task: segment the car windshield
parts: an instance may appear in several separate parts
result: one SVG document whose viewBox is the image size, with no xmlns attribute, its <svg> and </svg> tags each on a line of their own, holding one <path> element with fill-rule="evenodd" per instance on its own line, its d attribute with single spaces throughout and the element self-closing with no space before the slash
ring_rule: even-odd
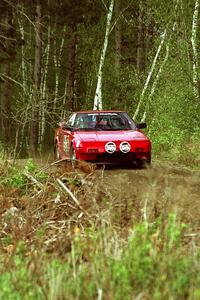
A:
<svg viewBox="0 0 200 300">
<path fill-rule="evenodd" d="M 101 131 L 126 130 L 133 130 L 137 129 L 133 121 L 126 113 L 122 112 L 104 112 L 100 113 L 78 113 L 75 120 L 74 127 L 75 130 L 97 131 Z"/>
</svg>

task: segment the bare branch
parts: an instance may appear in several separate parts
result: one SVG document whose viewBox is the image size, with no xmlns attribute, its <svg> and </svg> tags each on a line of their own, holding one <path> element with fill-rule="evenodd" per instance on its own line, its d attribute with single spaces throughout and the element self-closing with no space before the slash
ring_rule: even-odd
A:
<svg viewBox="0 0 200 300">
<path fill-rule="evenodd" d="M 73 194 L 66 186 L 60 179 L 57 179 L 57 181 L 62 188 L 68 193 L 71 198 L 76 204 L 78 206 L 80 206 L 80 204 L 78 200 L 77 199 Z"/>
<path fill-rule="evenodd" d="M 22 173 L 31 181 L 40 189 L 43 188 L 43 185 L 39 182 L 29 173 L 25 171 Z"/>
<path fill-rule="evenodd" d="M 2 73 L 0 73 L 0 77 L 4 80 L 7 79 L 15 83 L 21 87 L 24 88 L 22 84 L 11 77 L 6 75 Z"/>
<path fill-rule="evenodd" d="M 36 26 L 35 25 L 33 21 L 29 18 L 27 14 L 26 14 L 11 2 L 7 0 L 4 0 L 4 2 L 5 2 L 13 8 L 18 12 L 27 18 L 27 20 L 31 23 L 34 28 L 35 32 L 37 32 Z"/>
<path fill-rule="evenodd" d="M 7 40 L 14 41 L 18 41 L 16 39 L 7 37 L 2 35 L 0 35 L 0 38 Z"/>
</svg>

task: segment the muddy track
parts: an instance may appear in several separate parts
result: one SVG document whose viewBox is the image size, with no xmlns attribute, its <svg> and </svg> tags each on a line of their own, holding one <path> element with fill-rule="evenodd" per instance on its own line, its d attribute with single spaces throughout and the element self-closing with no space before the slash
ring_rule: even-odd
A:
<svg viewBox="0 0 200 300">
<path fill-rule="evenodd" d="M 119 207 L 125 205 L 129 208 L 129 213 L 134 215 L 134 211 L 136 212 L 137 218 L 142 218 L 143 211 L 145 206 L 148 219 L 153 219 L 161 214 L 167 214 L 170 212 L 176 212 L 181 221 L 189 223 L 196 227 L 200 227 L 200 170 L 194 170 L 178 164 L 174 164 L 166 161 L 159 161 L 157 160 L 152 162 L 152 167 L 145 169 L 138 169 L 135 167 L 127 168 L 129 167 L 113 166 L 103 168 L 99 168 L 95 171 L 93 169 L 93 165 L 84 165 L 78 170 L 87 174 L 94 171 L 94 181 L 100 189 L 105 190 Z M 42 167 L 45 163 L 48 167 L 49 161 L 40 160 L 35 162 Z M 26 164 L 26 159 L 19 164 L 22 165 Z M 64 162 L 62 166 L 64 172 L 66 171 Z M 59 164 L 55 169 L 60 169 Z"/>
<path fill-rule="evenodd" d="M 104 187 L 106 187 L 107 191 L 112 194 L 115 200 L 115 203 L 124 203 L 127 208 L 125 214 L 127 214 L 127 218 L 130 219 L 134 216 L 138 219 L 145 218 L 152 222 L 156 217 L 167 215 L 169 213 L 176 213 L 180 221 L 191 225 L 195 230 L 199 230 L 200 226 L 200 171 L 191 170 L 182 166 L 175 165 L 164 162 L 159 162 L 157 161 L 152 163 L 152 167 L 147 169 L 134 169 L 111 167 L 113 168 L 107 168 L 102 174 L 98 171 Z"/>
</svg>

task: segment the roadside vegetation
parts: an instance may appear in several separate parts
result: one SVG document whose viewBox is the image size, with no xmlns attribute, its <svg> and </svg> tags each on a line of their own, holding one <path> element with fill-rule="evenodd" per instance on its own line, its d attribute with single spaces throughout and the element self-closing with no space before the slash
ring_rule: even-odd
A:
<svg viewBox="0 0 200 300">
<path fill-rule="evenodd" d="M 200 273 L 199 269 L 200 257 L 198 242 L 198 218 L 193 218 L 191 211 L 186 209 L 189 201 L 186 194 L 188 187 L 182 182 L 182 191 L 173 189 L 167 178 L 155 177 L 156 170 L 134 170 L 135 176 L 138 180 L 138 184 L 144 185 L 143 193 L 129 192 L 129 197 L 122 199 L 118 199 L 114 189 L 110 192 L 104 181 L 104 169 L 95 170 L 86 164 L 79 165 L 79 171 L 73 172 L 68 164 L 56 166 L 50 165 L 41 167 L 29 159 L 24 166 L 17 166 L 2 164 L 0 170 L 0 212 L 1 216 L 0 259 L 0 299 L 49 299 L 53 300 L 64 299 L 136 299 L 200 299 Z M 153 172 L 148 175 L 146 185 L 140 181 L 149 172 Z M 189 178 L 188 182 L 193 179 L 192 185 L 198 184 L 194 179 Z M 161 183 L 168 180 L 165 186 Z M 193 204 L 198 203 L 192 198 Z"/>
</svg>

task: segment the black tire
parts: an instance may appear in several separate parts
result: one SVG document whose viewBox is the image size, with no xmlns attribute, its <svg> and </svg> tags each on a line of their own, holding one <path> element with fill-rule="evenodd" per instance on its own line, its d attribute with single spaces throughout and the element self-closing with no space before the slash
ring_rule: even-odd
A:
<svg viewBox="0 0 200 300">
<path fill-rule="evenodd" d="M 151 160 L 147 160 L 137 159 L 136 164 L 137 162 L 137 167 L 141 169 L 143 169 L 147 168 L 151 166 Z"/>
<path fill-rule="evenodd" d="M 73 145 L 71 148 L 70 155 L 70 159 L 71 165 L 73 169 L 76 169 L 77 165 L 77 163 L 76 154 Z"/>
</svg>

